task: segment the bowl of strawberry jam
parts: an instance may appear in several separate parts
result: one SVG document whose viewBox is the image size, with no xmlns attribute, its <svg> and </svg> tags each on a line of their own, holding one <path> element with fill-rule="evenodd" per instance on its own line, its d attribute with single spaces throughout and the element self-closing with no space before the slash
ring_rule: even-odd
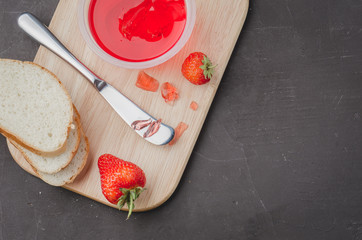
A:
<svg viewBox="0 0 362 240">
<path fill-rule="evenodd" d="M 178 53 L 186 43 L 191 35 L 195 23 L 196 15 L 196 11 L 195 0 L 80 0 L 78 8 L 78 21 L 80 30 L 88 46 L 99 56 L 108 62 L 120 67 L 135 69 L 140 69 L 149 68 L 160 64 L 168 60 Z"/>
</svg>

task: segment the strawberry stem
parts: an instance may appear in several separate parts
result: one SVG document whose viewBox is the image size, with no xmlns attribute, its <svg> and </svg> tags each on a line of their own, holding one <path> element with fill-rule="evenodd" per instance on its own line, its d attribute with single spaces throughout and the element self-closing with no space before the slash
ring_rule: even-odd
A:
<svg viewBox="0 0 362 240">
<path fill-rule="evenodd" d="M 137 188 L 130 189 L 120 188 L 120 190 L 123 194 L 119 199 L 117 205 L 119 209 L 119 210 L 127 203 L 128 208 L 128 212 L 127 221 L 131 215 L 134 208 L 135 207 L 134 202 L 145 189 L 146 188 L 139 187 L 135 187 Z"/>
<path fill-rule="evenodd" d="M 207 56 L 204 56 L 203 60 L 202 61 L 203 65 L 200 66 L 200 67 L 203 71 L 204 77 L 208 79 L 210 79 L 212 76 L 214 72 L 214 67 L 215 69 L 216 65 L 212 65 L 211 61 L 210 60 Z"/>
</svg>

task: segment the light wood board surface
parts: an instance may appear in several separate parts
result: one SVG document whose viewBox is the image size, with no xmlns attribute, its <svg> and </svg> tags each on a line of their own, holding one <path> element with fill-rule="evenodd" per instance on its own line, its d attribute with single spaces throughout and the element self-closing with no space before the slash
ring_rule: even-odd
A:
<svg viewBox="0 0 362 240">
<path fill-rule="evenodd" d="M 45 48 L 40 47 L 34 61 L 55 73 L 63 83 L 71 95 L 73 101 L 80 113 L 82 124 L 90 144 L 90 152 L 87 165 L 82 173 L 73 184 L 65 186 L 65 188 L 110 206 L 115 207 L 106 200 L 101 191 L 97 160 L 99 156 L 105 153 L 109 153 L 128 161 L 134 162 L 144 170 L 147 179 L 146 190 L 137 201 L 135 211 L 144 211 L 152 209 L 164 203 L 173 193 L 179 182 L 201 129 L 246 17 L 248 9 L 249 0 L 196 0 L 197 10 L 197 18 L 194 30 L 186 46 L 174 57 L 161 65 L 144 71 L 159 80 L 161 84 L 166 81 L 170 82 L 178 88 L 180 97 L 173 106 L 166 104 L 161 96 L 160 89 L 156 93 L 143 91 L 135 86 L 138 70 L 132 70 L 116 67 L 104 61 L 90 50 L 83 39 L 77 24 L 77 0 L 60 0 L 59 4 L 54 15 L 49 28 L 72 53 L 94 72 L 111 84 L 152 115 L 158 118 L 162 118 L 163 122 L 175 128 L 181 120 L 190 126 L 174 146 L 155 146 L 143 140 L 130 128 L 122 120 L 96 91 L 91 84 L 69 65 Z M 212 80 L 207 84 L 200 86 L 193 85 L 183 78 L 181 71 L 182 62 L 190 53 L 196 51 L 205 52 L 217 67 Z M 32 173 L 31 168 L 16 149 L 9 143 L 9 149 L 17 163 L 28 172 Z M 196 112 L 191 110 L 189 106 L 192 101 L 196 101 L 200 105 Z"/>
</svg>

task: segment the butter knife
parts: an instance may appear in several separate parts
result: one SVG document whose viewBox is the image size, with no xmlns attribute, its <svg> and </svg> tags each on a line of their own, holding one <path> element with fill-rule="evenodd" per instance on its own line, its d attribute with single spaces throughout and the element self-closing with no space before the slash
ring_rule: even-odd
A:
<svg viewBox="0 0 362 240">
<path fill-rule="evenodd" d="M 18 26 L 34 39 L 70 64 L 84 76 L 99 92 L 112 107 L 122 119 L 144 139 L 156 145 L 163 145 L 169 143 L 172 139 L 174 135 L 174 129 L 166 124 L 161 123 L 158 131 L 149 137 L 143 137 L 148 127 L 138 130 L 133 127 L 136 121 L 151 119 L 154 121 L 158 120 L 143 110 L 116 89 L 96 75 L 85 66 L 50 32 L 50 30 L 33 15 L 31 13 L 25 12 L 18 17 Z"/>
</svg>

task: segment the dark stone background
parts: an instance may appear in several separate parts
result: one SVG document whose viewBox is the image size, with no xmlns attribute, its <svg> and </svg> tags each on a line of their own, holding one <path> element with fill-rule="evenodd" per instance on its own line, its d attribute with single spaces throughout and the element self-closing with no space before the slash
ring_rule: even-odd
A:
<svg viewBox="0 0 362 240">
<path fill-rule="evenodd" d="M 362 239 L 362 100 L 362 0 L 258 0 L 251 1 L 249 14 L 200 136 L 179 186 L 169 201 L 157 209 L 143 213 L 135 213 L 130 220 L 124 221 L 126 214 L 63 189 L 51 187 L 21 170 L 10 156 L 4 138 L 0 137 L 0 239 L 246 239 L 250 240 L 297 239 L 355 239 Z M 39 46 L 18 29 L 15 18 L 23 11 L 31 11 L 48 25 L 58 0 L 24 0 L 18 1 L 0 0 L 0 57 L 27 60 L 32 60 Z"/>
</svg>

